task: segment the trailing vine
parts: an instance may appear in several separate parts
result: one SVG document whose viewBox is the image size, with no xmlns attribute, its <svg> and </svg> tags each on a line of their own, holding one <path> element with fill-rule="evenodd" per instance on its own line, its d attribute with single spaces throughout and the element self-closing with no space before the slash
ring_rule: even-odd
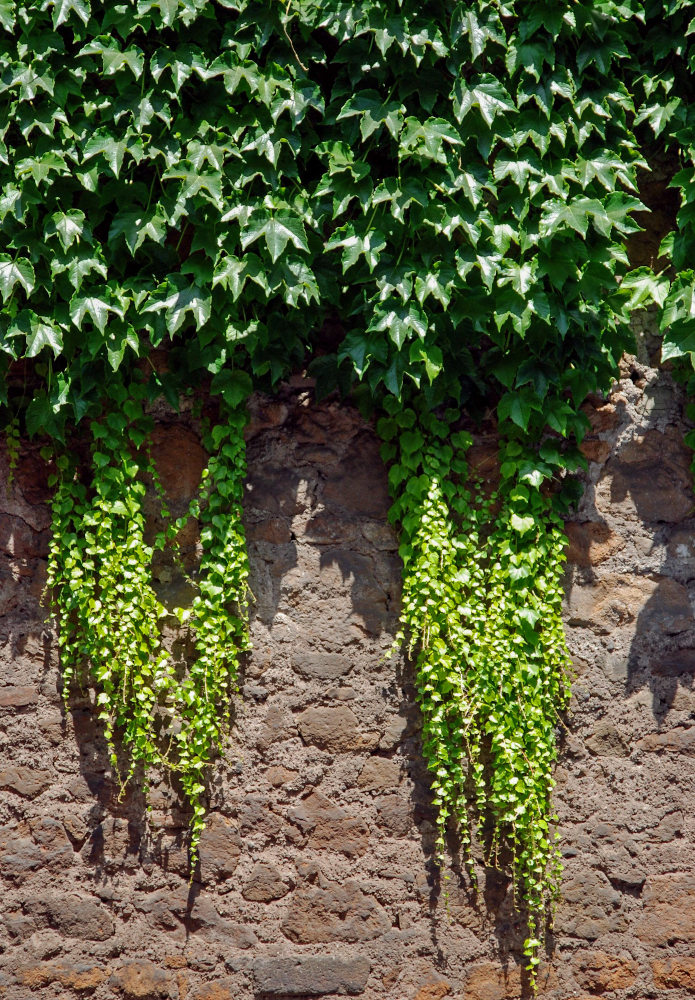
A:
<svg viewBox="0 0 695 1000">
<path fill-rule="evenodd" d="M 659 309 L 665 359 L 695 357 L 694 275 L 691 267 L 695 119 L 691 101 L 693 0 L 523 0 L 385 0 L 134 0 L 116 5 L 97 0 L 0 1 L 0 398 L 13 471 L 20 432 L 50 440 L 56 463 L 49 583 L 56 603 L 65 691 L 87 674 L 96 685 L 98 706 L 117 772 L 125 783 L 136 765 L 173 767 L 192 806 L 194 845 L 204 823 L 206 768 L 226 729 L 239 658 L 247 647 L 247 567 L 241 523 L 244 401 L 255 387 L 269 390 L 297 367 L 316 377 L 318 396 L 339 389 L 381 416 L 404 566 L 403 640 L 415 655 L 442 857 L 448 820 L 459 820 L 466 845 L 476 828 L 490 823 L 489 863 L 511 866 L 518 901 L 530 914 L 526 953 L 535 966 L 545 906 L 557 882 L 551 798 L 555 724 L 567 697 L 566 658 L 559 613 L 563 537 L 555 484 L 576 468 L 586 394 L 606 391 L 631 340 L 630 311 L 652 305 Z M 164 397 L 173 407 L 192 386 L 219 397 L 221 414 L 204 439 L 212 457 L 197 501 L 150 542 L 144 509 L 148 483 L 166 504 L 148 448 L 148 405 Z M 653 262 L 631 270 L 627 247 L 641 220 L 640 177 L 655 162 L 665 163 L 682 205 Z M 191 606 L 166 611 L 150 572 L 155 550 L 172 546 L 188 515 L 199 520 L 202 551 Z M 494 416 L 500 439 L 500 487 L 490 496 L 467 475 L 467 432 L 453 429 L 465 420 Z M 195 654 L 183 677 L 169 655 L 164 632 L 174 622 L 194 635 Z M 131 753 L 123 770 L 116 750 L 121 740 Z M 166 353 L 166 365 L 150 364 L 153 352 Z"/>
<path fill-rule="evenodd" d="M 245 470 L 242 411 L 229 411 L 205 441 L 214 452 L 203 475 L 203 496 L 194 500 L 187 514 L 158 535 L 154 546 L 146 542 L 146 479 L 159 478 L 144 444 L 150 422 L 143 414 L 144 387 L 110 386 L 110 402 L 116 406 L 92 424 L 89 470 L 81 470 L 66 452 L 56 458 L 47 586 L 56 605 L 64 700 L 68 701 L 73 685 L 89 675 L 97 690 L 96 705 L 122 791 L 139 763 L 146 770 L 162 765 L 176 772 L 192 809 L 191 848 L 195 851 L 206 813 L 206 768 L 216 747 L 220 747 L 229 723 L 229 697 L 235 681 L 241 654 L 249 648 L 246 619 L 248 566 L 241 515 L 241 495 Z M 197 591 L 189 608 L 175 607 L 169 613 L 158 598 L 150 576 L 154 548 L 176 543 L 176 534 L 191 515 L 200 517 L 201 559 L 194 583 Z M 163 640 L 162 622 L 174 618 L 193 633 L 196 654 L 182 678 Z M 120 768 L 118 747 L 122 745 L 130 754 L 126 772 Z"/>
<path fill-rule="evenodd" d="M 473 492 L 465 455 L 473 439 L 466 431 L 452 431 L 449 421 L 415 409 L 402 410 L 394 400 L 386 405 L 391 414 L 379 422 L 385 460 L 392 462 L 389 477 L 395 500 L 390 517 L 402 527 L 400 552 L 404 566 L 400 643 L 406 643 L 415 658 L 418 695 L 423 714 L 423 745 L 430 770 L 437 818 L 436 854 L 443 861 L 450 818 L 458 823 L 472 878 L 476 878 L 470 851 L 473 829 L 486 827 L 487 862 L 497 868 L 506 851 L 510 853 L 515 899 L 528 914 L 529 933 L 523 945 L 532 971 L 538 963 L 547 909 L 556 894 L 561 867 L 552 826 L 552 768 L 557 756 L 555 728 L 569 695 L 569 659 L 565 644 L 561 612 L 564 532 L 552 499 L 541 492 L 542 475 L 517 441 L 505 448 L 511 474 L 488 496 L 480 484 Z"/>
</svg>

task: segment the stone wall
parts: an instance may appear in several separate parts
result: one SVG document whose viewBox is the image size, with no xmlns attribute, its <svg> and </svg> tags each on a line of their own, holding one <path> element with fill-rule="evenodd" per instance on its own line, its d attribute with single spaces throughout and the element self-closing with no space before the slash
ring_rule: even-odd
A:
<svg viewBox="0 0 695 1000">
<path fill-rule="evenodd" d="M 209 819 L 194 880 L 188 878 L 185 813 L 175 790 L 164 780 L 152 782 L 149 813 L 136 787 L 119 799 L 87 693 L 62 710 L 54 635 L 40 605 L 49 533 L 45 471 L 35 451 L 24 452 L 13 485 L 0 499 L 0 876 L 0 997 L 11 999 L 256 1000 L 348 996 L 374 1000 L 500 1000 L 520 997 L 519 934 L 506 879 L 491 872 L 473 895 L 456 862 L 442 882 L 432 864 L 432 818 L 411 675 L 402 660 L 386 660 L 397 620 L 400 569 L 395 536 L 387 523 L 388 493 L 374 432 L 349 406 L 313 404 L 308 386 L 298 380 L 275 399 L 253 399 L 246 518 L 253 574 L 253 652 L 247 664 L 233 737 L 213 773 Z M 695 770 L 694 504 L 680 397 L 668 376 L 630 359 L 612 397 L 586 405 L 593 430 L 584 448 L 590 461 L 585 498 L 571 523 L 566 622 L 577 674 L 572 715 L 563 734 L 557 794 L 565 869 L 562 898 L 540 978 L 540 995 L 558 1000 L 596 996 L 680 1000 L 695 993 Z M 154 452 L 177 514 L 194 491 L 204 459 L 191 419 L 160 422 Z M 155 567 L 162 598 L 174 598 L 181 583 L 169 565 Z M 482 465 L 492 450 L 484 440 L 475 452 Z"/>
</svg>

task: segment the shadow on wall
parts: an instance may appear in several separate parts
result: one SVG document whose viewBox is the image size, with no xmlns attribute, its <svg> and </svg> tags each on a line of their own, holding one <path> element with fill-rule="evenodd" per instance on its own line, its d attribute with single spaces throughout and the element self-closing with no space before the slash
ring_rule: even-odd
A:
<svg viewBox="0 0 695 1000">
<path fill-rule="evenodd" d="M 631 421 L 620 393 L 590 409 L 594 430 L 583 446 L 589 460 L 604 463 L 593 487 L 588 488 L 583 511 L 591 520 L 567 525 L 570 540 L 569 561 L 575 565 L 576 583 L 569 594 L 569 624 L 588 627 L 601 636 L 606 653 L 605 670 L 610 680 L 624 682 L 627 695 L 646 688 L 651 692 L 653 714 L 659 726 L 677 701 L 679 689 L 692 688 L 695 675 L 695 616 L 692 609 L 695 596 L 695 497 L 693 493 L 692 454 L 683 442 L 684 426 L 671 421 L 658 429 L 648 424 L 612 451 L 606 430 Z M 652 394 L 677 400 L 673 386 L 657 382 Z"/>
</svg>

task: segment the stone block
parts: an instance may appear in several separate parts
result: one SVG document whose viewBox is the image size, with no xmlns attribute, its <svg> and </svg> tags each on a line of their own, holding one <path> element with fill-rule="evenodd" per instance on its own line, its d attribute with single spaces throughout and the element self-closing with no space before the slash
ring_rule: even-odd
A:
<svg viewBox="0 0 695 1000">
<path fill-rule="evenodd" d="M 292 667 L 301 676 L 307 679 L 334 680 L 349 673 L 353 664 L 351 660 L 343 655 L 320 652 L 297 652 L 292 654 Z"/>
<path fill-rule="evenodd" d="M 0 688 L 0 708 L 23 708 L 37 703 L 38 699 L 38 692 L 36 688 L 32 686 L 6 686 Z"/>
<path fill-rule="evenodd" d="M 370 960 L 363 956 L 346 959 L 322 955 L 292 957 L 277 957 L 257 959 L 252 966 L 257 992 L 263 997 L 316 997 L 328 995 L 359 995 L 364 992 L 371 969 Z"/>
<path fill-rule="evenodd" d="M 687 956 L 666 958 L 652 961 L 652 970 L 655 988 L 663 990 L 678 989 L 695 995 L 695 957 Z"/>
<path fill-rule="evenodd" d="M 309 885 L 298 889 L 291 898 L 289 907 L 282 924 L 281 929 L 288 939 L 299 944 L 307 944 L 340 942 L 351 943 L 373 940 L 390 929 L 391 923 L 385 911 L 375 899 L 363 892 L 357 883 L 349 881 L 342 885 L 333 883 L 315 888 Z"/>
<path fill-rule="evenodd" d="M 624 544 L 623 540 L 603 522 L 566 522 L 565 529 L 568 539 L 567 562 L 584 567 L 597 566 L 621 549 Z"/>
<path fill-rule="evenodd" d="M 303 740 L 322 749 L 337 752 L 348 752 L 363 749 L 374 749 L 379 743 L 379 733 L 363 731 L 356 715 L 347 707 L 342 705 L 335 707 L 312 707 L 304 711 L 298 718 L 298 727 Z"/>
<path fill-rule="evenodd" d="M 106 907 L 90 898 L 72 894 L 50 894 L 27 899 L 23 906 L 24 911 L 34 922 L 37 927 L 51 927 L 66 937 L 97 941 L 105 941 L 114 934 L 114 923 Z"/>
<path fill-rule="evenodd" d="M 695 875 L 675 874 L 650 876 L 647 880 L 642 897 L 644 904 L 643 914 L 637 921 L 635 931 L 640 940 L 649 945 L 664 946 L 678 942 L 695 943 Z"/>
<path fill-rule="evenodd" d="M 472 966 L 469 972 L 465 987 L 465 994 L 466 1000 L 518 1000 L 521 996 L 521 975 L 519 967 L 510 963 L 506 970 L 500 963 L 482 962 Z"/>
<path fill-rule="evenodd" d="M 575 957 L 573 961 L 574 972 L 578 983 L 593 994 L 601 994 L 630 988 L 636 982 L 639 969 L 638 963 L 631 959 L 601 951 L 587 951 L 581 950 Z"/>
<path fill-rule="evenodd" d="M 314 792 L 290 811 L 289 816 L 290 820 L 299 827 L 308 838 L 308 846 L 318 850 L 335 850 L 349 857 L 361 856 L 366 852 L 369 841 L 369 828 L 362 818 L 353 816 L 319 792 Z"/>
<path fill-rule="evenodd" d="M 51 772 L 37 768 L 20 765 L 8 765 L 0 769 L 0 788 L 9 789 L 27 798 L 35 798 L 53 784 L 54 778 Z"/>
<path fill-rule="evenodd" d="M 398 794 L 392 794 L 380 797 L 376 801 L 378 813 L 378 824 L 391 835 L 398 837 L 404 837 L 408 835 L 413 825 L 413 818 L 412 807 L 406 798 Z"/>
<path fill-rule="evenodd" d="M 358 787 L 368 790 L 381 791 L 393 788 L 399 784 L 401 769 L 399 762 L 393 759 L 375 756 L 367 760 L 358 777 L 357 781 Z"/>
<path fill-rule="evenodd" d="M 245 899 L 251 901 L 270 902 L 281 898 L 289 892 L 289 886 L 280 873 L 273 865 L 265 864 L 256 864 L 242 889 L 242 894 Z"/>
<path fill-rule="evenodd" d="M 111 987 L 128 998 L 135 1000 L 153 1000 L 169 996 L 170 975 L 163 969 L 146 960 L 133 960 L 125 963 L 113 973 L 110 979 Z"/>
<path fill-rule="evenodd" d="M 233 875 L 243 848 L 243 843 L 235 824 L 222 814 L 216 812 L 209 815 L 199 843 L 199 854 L 202 876 L 205 881 L 212 880 L 224 880 Z"/>
<path fill-rule="evenodd" d="M 101 965 L 88 962 L 62 960 L 58 962 L 43 962 L 21 966 L 17 969 L 16 976 L 18 982 L 22 985 L 33 991 L 40 989 L 54 983 L 58 983 L 64 988 L 78 992 L 87 991 L 91 992 L 103 983 L 108 973 L 108 969 Z"/>
</svg>

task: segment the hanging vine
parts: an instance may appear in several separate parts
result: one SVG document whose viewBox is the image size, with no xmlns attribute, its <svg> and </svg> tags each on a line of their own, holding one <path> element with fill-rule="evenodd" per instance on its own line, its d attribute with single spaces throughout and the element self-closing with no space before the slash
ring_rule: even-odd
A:
<svg viewBox="0 0 695 1000">
<path fill-rule="evenodd" d="M 147 449 L 143 447 L 151 424 L 142 411 L 143 385 L 127 387 L 111 385 L 109 399 L 114 407 L 91 426 L 92 443 L 88 468 L 84 470 L 65 452 L 56 458 L 47 585 L 56 609 L 64 698 L 67 703 L 73 686 L 89 678 L 97 688 L 96 705 L 110 751 L 110 759 L 122 791 L 139 763 L 146 770 L 163 766 L 176 772 L 192 809 L 191 848 L 195 851 L 206 813 L 206 768 L 229 727 L 229 695 L 236 679 L 240 656 L 249 647 L 246 615 L 248 567 L 241 513 L 244 470 L 243 411 L 230 411 L 205 441 L 214 452 L 203 475 L 203 495 L 194 500 L 188 513 L 156 538 L 157 548 L 176 543 L 176 534 L 191 515 L 200 517 L 202 555 L 194 583 L 197 592 L 189 608 L 164 609 L 150 580 L 154 547 L 146 543 L 145 495 L 147 479 L 158 478 Z M 162 637 L 162 620 L 174 618 L 194 636 L 196 655 L 182 678 Z M 121 745 L 130 753 L 126 771 L 121 768 L 118 750 Z"/>
</svg>

